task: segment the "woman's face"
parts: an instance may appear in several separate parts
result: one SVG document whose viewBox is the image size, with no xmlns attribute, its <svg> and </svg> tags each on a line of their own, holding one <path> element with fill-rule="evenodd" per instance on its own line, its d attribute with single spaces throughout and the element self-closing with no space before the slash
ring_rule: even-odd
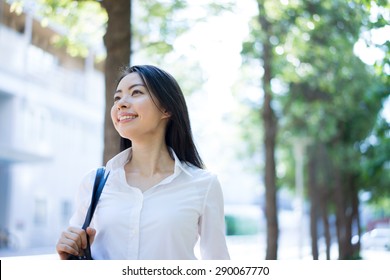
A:
<svg viewBox="0 0 390 280">
<path fill-rule="evenodd" d="M 146 138 L 144 137 L 156 137 L 156 135 L 164 136 L 167 122 L 169 118 L 169 114 L 162 108 L 158 108 L 159 105 L 156 99 L 152 100 L 152 93 L 149 92 L 138 73 L 130 73 L 121 80 L 118 85 L 114 97 L 114 103 L 111 110 L 111 117 L 114 125 L 119 134 L 124 138 L 134 141 L 138 141 Z"/>
</svg>

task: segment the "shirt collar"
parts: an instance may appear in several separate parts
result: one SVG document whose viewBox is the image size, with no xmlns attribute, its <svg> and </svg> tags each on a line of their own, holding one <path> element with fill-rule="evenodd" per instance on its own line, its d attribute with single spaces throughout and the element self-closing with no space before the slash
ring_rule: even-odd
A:
<svg viewBox="0 0 390 280">
<path fill-rule="evenodd" d="M 108 161 L 106 165 L 107 169 L 114 169 L 122 167 L 127 163 L 131 155 L 132 149 L 131 147 L 121 152 Z M 180 174 L 181 171 L 185 172 L 186 174 L 192 177 L 192 174 L 187 170 L 190 165 L 192 164 L 188 164 L 179 160 L 176 154 L 172 148 L 169 148 L 170 152 L 173 157 L 175 163 L 174 166 L 174 174 L 176 175 Z"/>
<path fill-rule="evenodd" d="M 168 148 L 170 149 L 171 156 L 172 154 L 175 162 L 174 173 L 175 175 L 175 173 L 179 174 L 180 170 L 184 172 L 188 175 L 192 177 L 192 175 L 187 169 L 189 165 L 189 164 L 180 161 L 172 148 Z"/>
</svg>

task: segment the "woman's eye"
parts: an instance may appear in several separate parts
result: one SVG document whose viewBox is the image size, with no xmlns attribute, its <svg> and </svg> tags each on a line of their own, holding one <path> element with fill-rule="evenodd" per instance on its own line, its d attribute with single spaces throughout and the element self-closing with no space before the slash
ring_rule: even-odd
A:
<svg viewBox="0 0 390 280">
<path fill-rule="evenodd" d="M 119 96 L 115 96 L 114 99 L 114 103 L 120 100 L 120 97 Z"/>
<path fill-rule="evenodd" d="M 138 94 L 142 94 L 142 92 L 138 90 L 134 90 L 131 94 L 133 96 Z"/>
</svg>

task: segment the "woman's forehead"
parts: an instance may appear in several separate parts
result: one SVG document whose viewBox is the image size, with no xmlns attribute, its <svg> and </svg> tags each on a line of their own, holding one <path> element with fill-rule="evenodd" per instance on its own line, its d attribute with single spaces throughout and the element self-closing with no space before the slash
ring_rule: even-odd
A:
<svg viewBox="0 0 390 280">
<path fill-rule="evenodd" d="M 134 72 L 129 74 L 122 78 L 117 87 L 118 88 L 125 86 L 139 85 L 143 85 L 145 86 L 143 81 L 139 74 Z"/>
</svg>

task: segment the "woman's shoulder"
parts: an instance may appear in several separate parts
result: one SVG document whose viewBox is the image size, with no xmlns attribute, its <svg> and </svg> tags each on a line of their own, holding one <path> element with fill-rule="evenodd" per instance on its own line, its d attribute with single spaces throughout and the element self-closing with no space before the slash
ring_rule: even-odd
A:
<svg viewBox="0 0 390 280">
<path fill-rule="evenodd" d="M 200 168 L 194 165 L 187 163 L 182 163 L 182 166 L 184 170 L 188 173 L 193 176 L 200 176 L 211 177 L 215 177 L 216 175 L 215 173 L 208 169 L 204 168 Z"/>
<path fill-rule="evenodd" d="M 81 181 L 80 186 L 79 188 L 81 192 L 85 192 L 89 193 L 93 186 L 94 181 L 99 167 L 98 167 L 91 169 L 85 173 Z"/>
<path fill-rule="evenodd" d="M 197 181 L 197 182 L 201 181 L 205 183 L 205 182 L 209 183 L 206 185 L 219 185 L 219 182 L 217 174 L 212 171 L 208 169 L 204 169 L 191 165 L 184 164 L 184 169 L 185 171 L 193 181 Z"/>
</svg>

